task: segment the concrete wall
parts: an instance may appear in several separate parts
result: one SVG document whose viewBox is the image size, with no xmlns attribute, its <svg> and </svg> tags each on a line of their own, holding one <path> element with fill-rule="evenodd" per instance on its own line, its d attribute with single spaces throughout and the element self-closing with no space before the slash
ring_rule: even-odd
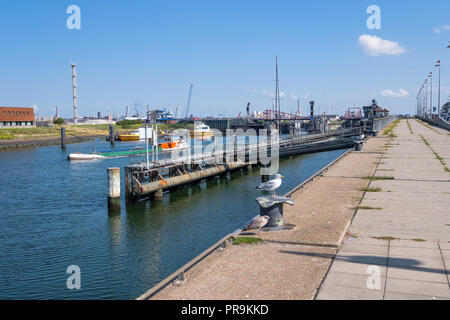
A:
<svg viewBox="0 0 450 320">
<path fill-rule="evenodd" d="M 441 118 L 434 118 L 428 121 L 432 122 L 431 123 L 441 128 L 448 130 L 450 130 L 450 123 L 446 121 Z"/>
</svg>

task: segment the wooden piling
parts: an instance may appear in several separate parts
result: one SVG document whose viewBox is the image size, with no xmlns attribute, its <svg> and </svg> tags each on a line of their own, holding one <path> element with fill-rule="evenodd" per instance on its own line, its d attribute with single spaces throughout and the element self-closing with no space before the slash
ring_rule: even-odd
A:
<svg viewBox="0 0 450 320">
<path fill-rule="evenodd" d="M 109 127 L 109 136 L 111 145 L 114 145 L 115 143 L 115 139 L 114 128 L 112 124 L 110 124 Z"/>
<path fill-rule="evenodd" d="M 66 148 L 66 136 L 65 127 L 62 126 L 60 131 L 61 137 L 61 148 L 64 149 Z"/>
</svg>

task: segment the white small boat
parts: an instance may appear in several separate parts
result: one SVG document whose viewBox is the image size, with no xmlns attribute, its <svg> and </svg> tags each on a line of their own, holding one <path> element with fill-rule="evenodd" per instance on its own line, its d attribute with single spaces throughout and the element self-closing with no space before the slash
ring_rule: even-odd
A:
<svg viewBox="0 0 450 320">
<path fill-rule="evenodd" d="M 194 126 L 194 130 L 191 130 L 190 132 L 192 138 L 196 139 L 208 140 L 211 139 L 214 135 L 214 133 L 206 123 L 200 122 Z"/>
<path fill-rule="evenodd" d="M 67 157 L 69 161 L 70 160 L 94 160 L 106 158 L 104 156 L 96 154 L 88 154 L 76 153 L 72 153 Z"/>
</svg>

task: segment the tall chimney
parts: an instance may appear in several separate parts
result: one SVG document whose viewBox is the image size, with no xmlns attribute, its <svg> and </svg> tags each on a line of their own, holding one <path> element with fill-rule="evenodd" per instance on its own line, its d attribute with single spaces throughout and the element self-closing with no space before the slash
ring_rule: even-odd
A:
<svg viewBox="0 0 450 320">
<path fill-rule="evenodd" d="M 73 62 L 71 65 L 72 71 L 72 78 L 73 96 L 73 117 L 74 125 L 77 125 L 78 121 L 77 120 L 77 109 L 78 105 L 77 98 L 77 90 L 76 71 L 76 66 Z"/>
</svg>

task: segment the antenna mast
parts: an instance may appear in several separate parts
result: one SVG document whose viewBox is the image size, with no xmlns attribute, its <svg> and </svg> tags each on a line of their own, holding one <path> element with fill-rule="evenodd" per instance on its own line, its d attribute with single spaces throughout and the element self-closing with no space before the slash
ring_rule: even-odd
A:
<svg viewBox="0 0 450 320">
<path fill-rule="evenodd" d="M 189 118 L 189 112 L 191 99 L 192 93 L 193 85 L 191 82 L 189 93 L 186 109 L 185 114 L 185 118 Z"/>
</svg>

